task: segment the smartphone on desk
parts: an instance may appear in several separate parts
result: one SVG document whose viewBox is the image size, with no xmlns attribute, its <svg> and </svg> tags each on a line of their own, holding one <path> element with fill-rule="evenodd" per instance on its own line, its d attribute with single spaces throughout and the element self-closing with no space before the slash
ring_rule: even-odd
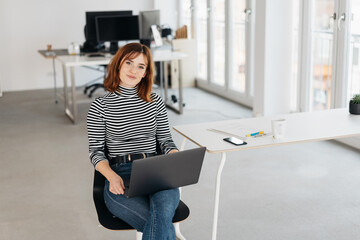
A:
<svg viewBox="0 0 360 240">
<path fill-rule="evenodd" d="M 232 144 L 237 145 L 235 146 L 245 145 L 248 143 L 244 141 L 235 137 L 227 137 L 229 138 L 224 138 L 223 140 Z"/>
</svg>

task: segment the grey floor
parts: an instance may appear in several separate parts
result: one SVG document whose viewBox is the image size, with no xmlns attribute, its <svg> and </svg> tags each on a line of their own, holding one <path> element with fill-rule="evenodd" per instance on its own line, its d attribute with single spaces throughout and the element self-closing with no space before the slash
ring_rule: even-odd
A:
<svg viewBox="0 0 360 240">
<path fill-rule="evenodd" d="M 85 119 L 90 102 L 86 102 L 79 105 L 80 122 L 74 126 L 64 114 L 62 102 L 54 105 L 52 89 L 32 91 L 5 93 L 0 99 L 0 240 L 85 239 L 135 239 L 135 233 L 131 231 L 110 231 L 98 226 L 92 198 L 92 185 L 93 169 L 88 159 L 87 137 Z M 228 159 L 223 171 L 218 230 L 218 239 L 265 240 L 301 240 L 305 239 L 318 240 L 349 240 L 360 239 L 360 160 L 358 151 L 335 142 L 328 141 L 260 149 L 228 154 Z M 182 198 L 191 209 L 191 215 L 181 226 L 182 232 L 187 238 L 196 240 L 211 239 L 215 178 L 220 156 L 207 153 L 199 184 L 183 188 Z M 212 121 L 252 116 L 250 110 L 197 89 L 189 88 L 184 91 L 186 105 L 184 115 L 178 115 L 169 110 L 170 125 Z M 183 138 L 173 131 L 174 141 L 179 145 Z M 192 148 L 196 146 L 188 143 L 185 148 Z"/>
</svg>

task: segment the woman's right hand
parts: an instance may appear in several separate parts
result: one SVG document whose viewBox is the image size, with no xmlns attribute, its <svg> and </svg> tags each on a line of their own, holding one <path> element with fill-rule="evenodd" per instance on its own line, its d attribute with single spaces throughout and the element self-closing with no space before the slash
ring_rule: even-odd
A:
<svg viewBox="0 0 360 240">
<path fill-rule="evenodd" d="M 118 195 L 121 194 L 121 195 L 124 194 L 124 190 L 125 190 L 123 179 L 117 174 L 115 173 L 109 180 L 109 191 L 114 194 Z"/>
</svg>

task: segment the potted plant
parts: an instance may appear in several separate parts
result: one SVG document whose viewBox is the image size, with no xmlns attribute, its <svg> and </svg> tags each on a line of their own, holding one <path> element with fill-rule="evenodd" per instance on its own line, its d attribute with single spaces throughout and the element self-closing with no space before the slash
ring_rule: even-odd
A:
<svg viewBox="0 0 360 240">
<path fill-rule="evenodd" d="M 351 100 L 350 99 L 349 106 L 349 111 L 352 115 L 353 114 L 359 115 L 360 113 L 360 94 L 355 94 Z"/>
</svg>

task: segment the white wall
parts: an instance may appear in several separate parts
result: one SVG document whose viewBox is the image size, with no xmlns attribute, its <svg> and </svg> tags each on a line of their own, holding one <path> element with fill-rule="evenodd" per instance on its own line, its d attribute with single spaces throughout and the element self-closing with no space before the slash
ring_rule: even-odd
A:
<svg viewBox="0 0 360 240">
<path fill-rule="evenodd" d="M 178 22 L 177 15 L 178 17 L 177 1 L 183 1 L 181 0 L 154 0 L 154 9 L 158 9 L 162 10 L 160 18 L 162 23 L 167 24 L 174 30 L 176 30 L 178 27 Z"/>
<path fill-rule="evenodd" d="M 52 62 L 42 57 L 37 51 L 40 49 L 45 49 L 47 44 L 52 44 L 54 48 L 66 48 L 69 43 L 74 41 L 80 43 L 84 43 L 84 35 L 83 31 L 85 23 L 85 11 L 91 11 L 114 10 L 132 10 L 135 15 L 141 10 L 149 10 L 155 8 L 154 0 L 138 0 L 134 1 L 122 0 L 71 0 L 57 0 L 53 1 L 37 0 L 20 0 L 16 1 L 10 0 L 0 0 L 0 30 L 1 28 L 0 47 L 1 57 L 0 62 L 2 71 L 2 87 L 3 91 L 14 91 L 49 88 L 53 88 L 52 66 Z M 88 78 L 93 78 L 92 73 L 83 69 L 76 70 L 76 76 L 80 76 L 80 84 Z M 162 15 L 162 22 L 171 21 L 170 25 L 174 28 L 175 24 L 172 20 L 177 18 L 174 14 Z M 57 64 L 57 73 L 58 85 L 62 86 L 61 66 Z M 157 4 L 157 8 L 165 12 L 161 5 Z M 175 5 L 175 1 L 170 1 Z"/>
</svg>

